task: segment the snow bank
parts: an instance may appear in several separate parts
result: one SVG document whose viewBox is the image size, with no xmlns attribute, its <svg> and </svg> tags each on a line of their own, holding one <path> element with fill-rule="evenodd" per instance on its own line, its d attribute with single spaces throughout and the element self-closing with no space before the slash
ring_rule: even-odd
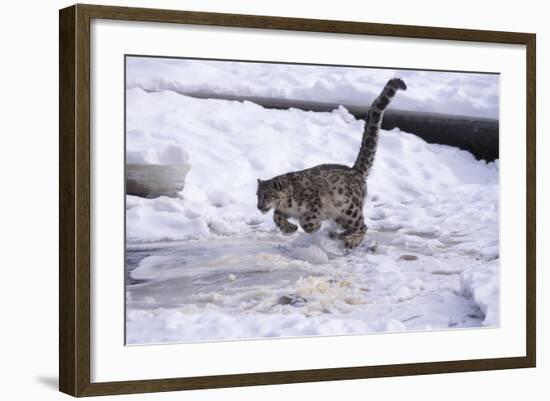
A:
<svg viewBox="0 0 550 401">
<path fill-rule="evenodd" d="M 169 90 L 184 93 L 198 92 L 269 97 L 363 105 L 372 102 L 388 79 L 397 75 L 405 80 L 409 89 L 406 93 L 401 93 L 394 101 L 394 106 L 402 109 L 481 117 L 498 118 L 499 108 L 499 79 L 498 75 L 366 68 L 294 65 L 290 64 L 266 64 L 250 62 L 237 62 L 135 57 L 127 57 L 127 88 L 140 88 L 151 91 Z"/>
<path fill-rule="evenodd" d="M 499 296 L 500 290 L 499 260 L 495 260 L 482 266 L 473 267 L 468 269 L 462 273 L 460 278 L 461 290 L 464 296 L 472 299 L 482 312 L 484 316 L 483 324 L 487 326 L 497 326 L 499 323 L 499 304 L 500 300 Z"/>
<path fill-rule="evenodd" d="M 189 156 L 184 147 L 180 145 L 172 143 L 172 141 L 161 138 L 157 138 L 153 135 L 145 140 L 140 141 L 136 140 L 127 146 L 126 157 L 127 164 L 152 164 L 175 165 L 186 165 L 189 159 Z M 142 132 L 128 134 L 131 138 L 137 138 Z"/>
<path fill-rule="evenodd" d="M 127 233 L 129 242 L 191 239 L 202 239 L 218 235 L 231 235 L 252 231 L 269 232 L 275 229 L 270 215 L 262 215 L 256 208 L 256 180 L 325 163 L 353 164 L 359 148 L 364 122 L 356 120 L 342 107 L 330 113 L 316 113 L 297 110 L 268 110 L 249 102 L 232 102 L 208 99 L 200 100 L 170 92 L 149 93 L 135 87 L 127 92 L 127 142 L 129 159 L 144 162 L 187 163 L 191 165 L 181 199 L 127 197 Z M 429 144 L 419 138 L 397 130 L 381 132 L 378 152 L 368 183 L 370 197 L 365 210 L 371 226 L 386 230 L 400 230 L 405 234 L 422 234 L 450 240 L 456 232 L 462 232 L 461 246 L 479 249 L 489 256 L 498 254 L 498 244 L 493 233 L 498 224 L 498 164 L 478 161 L 469 153 L 452 147 Z M 325 259 L 311 248 L 296 257 Z M 442 245 L 433 240 L 429 246 L 436 247 Z"/>
</svg>

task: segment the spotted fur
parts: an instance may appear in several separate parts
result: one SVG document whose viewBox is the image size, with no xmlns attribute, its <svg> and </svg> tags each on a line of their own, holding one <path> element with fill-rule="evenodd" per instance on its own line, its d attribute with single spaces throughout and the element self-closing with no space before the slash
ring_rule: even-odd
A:
<svg viewBox="0 0 550 401">
<path fill-rule="evenodd" d="M 351 249 L 357 247 L 363 240 L 368 227 L 364 224 L 363 207 L 367 192 L 366 180 L 373 163 L 378 141 L 378 134 L 385 110 L 398 90 L 406 90 L 406 85 L 401 79 L 397 78 L 388 81 L 383 90 L 373 103 L 367 115 L 361 146 L 353 167 L 335 164 L 324 164 L 300 171 L 286 173 L 265 181 L 259 180 L 257 193 L 259 210 L 266 214 L 271 208 L 275 209 L 273 216 L 274 222 L 283 233 L 289 234 L 295 232 L 298 227 L 289 221 L 289 218 L 297 219 L 303 230 L 310 234 L 320 229 L 323 220 L 333 220 L 343 230 L 335 236 L 344 242 L 345 247 Z"/>
</svg>

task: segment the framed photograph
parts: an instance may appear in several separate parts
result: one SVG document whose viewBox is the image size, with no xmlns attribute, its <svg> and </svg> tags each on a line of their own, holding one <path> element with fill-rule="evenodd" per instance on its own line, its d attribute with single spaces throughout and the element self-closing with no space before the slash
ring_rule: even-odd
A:
<svg viewBox="0 0 550 401">
<path fill-rule="evenodd" d="M 74 396 L 86 396 L 534 367 L 536 362 L 535 273 L 535 34 L 86 5 L 75 5 L 60 12 L 60 390 Z"/>
</svg>

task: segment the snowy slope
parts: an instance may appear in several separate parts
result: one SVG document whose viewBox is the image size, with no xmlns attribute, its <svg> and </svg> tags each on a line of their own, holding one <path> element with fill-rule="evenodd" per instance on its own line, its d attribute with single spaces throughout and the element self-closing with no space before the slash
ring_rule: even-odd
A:
<svg viewBox="0 0 550 401">
<path fill-rule="evenodd" d="M 362 68 L 258 63 L 134 57 L 128 57 L 127 62 L 127 88 L 140 88 L 150 91 L 171 90 L 182 93 L 199 92 L 270 97 L 348 104 L 367 105 L 372 102 L 388 79 L 394 76 L 399 76 L 405 80 L 409 88 L 407 92 L 402 93 L 394 100 L 393 107 L 409 110 L 480 117 L 499 118 L 499 76 L 485 74 L 383 69 L 377 68 Z"/>
<path fill-rule="evenodd" d="M 498 163 L 477 162 L 471 154 L 451 147 L 429 144 L 415 136 L 395 130 L 382 132 L 374 168 L 368 180 L 369 194 L 365 209 L 369 227 L 368 238 L 359 249 L 348 253 L 327 237 L 327 226 L 313 236 L 300 231 L 290 236 L 280 235 L 270 218 L 256 210 L 256 180 L 322 163 L 352 164 L 359 147 L 363 124 L 342 108 L 327 114 L 295 110 L 266 110 L 252 103 L 194 99 L 169 91 L 150 93 L 134 86 L 127 90 L 127 159 L 156 163 L 191 163 L 181 199 L 162 198 L 148 199 L 127 196 L 128 274 L 127 303 L 127 330 L 129 343 L 211 340 L 275 336 L 320 335 L 390 331 L 440 329 L 499 324 L 499 294 L 498 281 L 499 233 Z"/>
</svg>

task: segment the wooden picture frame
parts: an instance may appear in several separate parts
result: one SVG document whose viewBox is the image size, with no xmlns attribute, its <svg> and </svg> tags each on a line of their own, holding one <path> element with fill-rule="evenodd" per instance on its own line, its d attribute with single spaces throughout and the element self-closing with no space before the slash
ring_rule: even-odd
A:
<svg viewBox="0 0 550 401">
<path fill-rule="evenodd" d="M 536 363 L 536 282 L 535 261 L 536 239 L 535 163 L 536 155 L 535 122 L 536 118 L 535 67 L 536 38 L 534 34 L 382 24 L 245 15 L 87 5 L 77 5 L 60 10 L 59 18 L 60 35 L 59 106 L 60 141 L 59 188 L 60 243 L 59 292 L 59 391 L 75 396 L 86 396 L 259 385 L 384 377 L 534 367 Z M 90 219 L 91 202 L 90 185 L 91 168 L 90 161 L 91 122 L 90 97 L 90 21 L 100 19 L 263 29 L 350 34 L 455 41 L 484 42 L 521 45 L 526 47 L 527 103 L 526 134 L 527 156 L 526 197 L 527 211 L 525 272 L 526 276 L 526 355 L 519 357 L 461 360 L 358 367 L 344 367 L 307 370 L 247 373 L 222 375 L 108 382 L 92 382 L 90 373 L 91 359 L 90 298 L 91 294 L 90 265 L 91 252 Z"/>
</svg>

